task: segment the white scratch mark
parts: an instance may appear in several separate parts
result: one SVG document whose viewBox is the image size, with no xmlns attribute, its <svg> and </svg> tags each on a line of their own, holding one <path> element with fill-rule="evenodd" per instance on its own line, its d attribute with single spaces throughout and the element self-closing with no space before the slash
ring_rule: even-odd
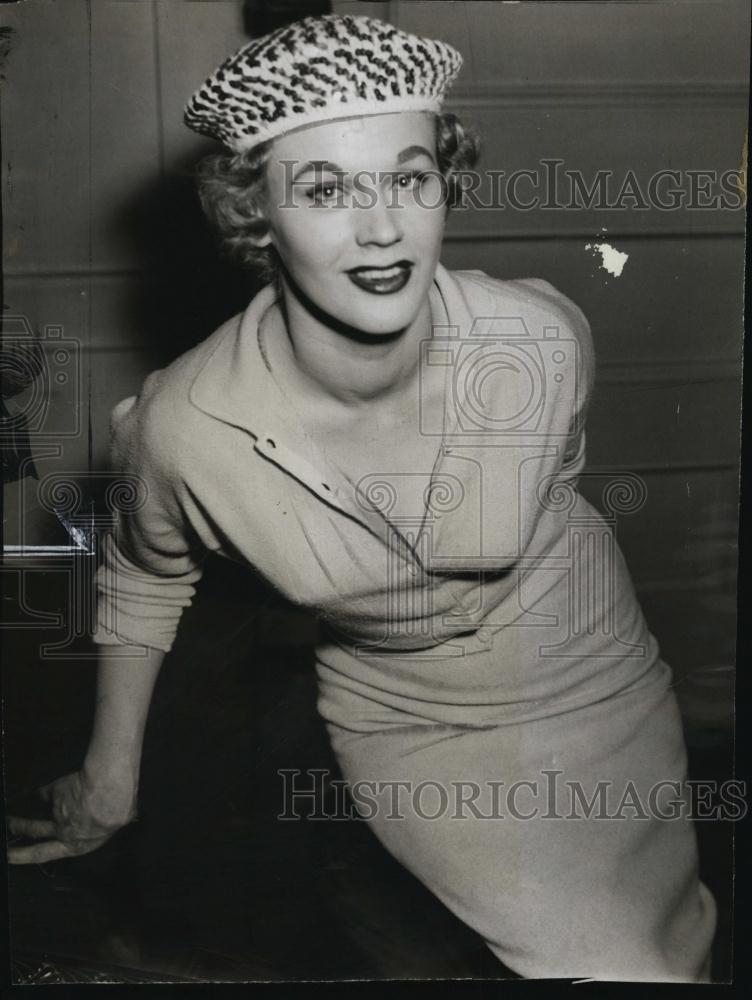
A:
<svg viewBox="0 0 752 1000">
<path fill-rule="evenodd" d="M 584 248 L 596 253 L 600 253 L 602 261 L 601 266 L 610 273 L 616 277 L 620 276 L 628 259 L 628 254 L 617 250 L 608 243 L 597 243 L 593 244 L 587 243 Z"/>
<path fill-rule="evenodd" d="M 93 531 L 89 532 L 86 528 L 79 528 L 64 514 L 56 510 L 56 516 L 60 522 L 65 528 L 73 541 L 75 550 L 83 551 L 91 555 L 93 551 Z"/>
</svg>

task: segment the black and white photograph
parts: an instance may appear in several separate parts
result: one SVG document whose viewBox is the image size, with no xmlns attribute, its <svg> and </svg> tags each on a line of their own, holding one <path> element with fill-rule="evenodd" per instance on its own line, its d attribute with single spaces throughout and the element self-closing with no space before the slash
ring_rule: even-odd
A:
<svg viewBox="0 0 752 1000">
<path fill-rule="evenodd" d="M 3 763 L 11 985 L 433 982 L 736 983 L 742 940 L 734 882 L 749 794 L 736 762 L 737 651 L 750 28 L 749 0 L 383 0 L 20 0 L 0 3 L 0 181 L 2 216 L 2 550 Z"/>
</svg>

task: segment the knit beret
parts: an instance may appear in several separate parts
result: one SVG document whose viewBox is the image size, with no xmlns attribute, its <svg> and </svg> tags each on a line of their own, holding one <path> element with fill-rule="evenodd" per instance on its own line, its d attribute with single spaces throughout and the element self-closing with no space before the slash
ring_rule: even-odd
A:
<svg viewBox="0 0 752 1000">
<path fill-rule="evenodd" d="M 246 45 L 223 62 L 190 99 L 183 118 L 189 128 L 217 139 L 236 152 L 244 151 L 302 125 L 360 115 L 410 111 L 439 111 L 446 92 L 462 66 L 462 57 L 450 44 L 413 35 L 382 21 L 363 16 L 329 15 L 310 17 L 277 30 Z"/>
</svg>

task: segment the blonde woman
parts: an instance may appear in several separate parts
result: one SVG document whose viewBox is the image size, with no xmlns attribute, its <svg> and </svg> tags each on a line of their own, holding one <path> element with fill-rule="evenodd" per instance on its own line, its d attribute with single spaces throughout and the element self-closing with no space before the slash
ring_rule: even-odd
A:
<svg viewBox="0 0 752 1000">
<path fill-rule="evenodd" d="M 498 280 L 476 271 L 449 273 L 439 262 L 445 220 L 459 173 L 474 166 L 478 142 L 440 106 L 462 63 L 454 48 L 364 17 L 328 16 L 308 19 L 255 41 L 228 59 L 193 96 L 186 123 L 226 145 L 200 169 L 201 200 L 232 251 L 271 280 L 246 309 L 119 404 L 113 415 L 114 467 L 141 476 L 149 497 L 110 544 L 100 573 L 99 686 L 92 740 L 82 768 L 49 786 L 51 821 L 14 820 L 12 829 L 40 841 L 12 851 L 15 862 L 45 861 L 93 850 L 135 817 L 141 743 L 152 687 L 209 551 L 248 562 L 275 588 L 320 618 L 318 706 L 354 800 L 385 847 L 484 939 L 502 962 L 521 976 L 694 981 L 708 978 L 715 903 L 698 878 L 695 832 L 681 806 L 686 763 L 681 724 L 667 668 L 644 621 L 617 545 L 578 542 L 568 529 L 573 509 L 603 536 L 604 522 L 575 489 L 584 464 L 584 417 L 594 373 L 589 325 L 577 307 L 543 280 Z M 602 580 L 583 628 L 571 592 Z M 593 812 L 592 797 L 606 783 L 611 813 Z M 647 814 L 624 812 L 626 791 Z"/>
</svg>

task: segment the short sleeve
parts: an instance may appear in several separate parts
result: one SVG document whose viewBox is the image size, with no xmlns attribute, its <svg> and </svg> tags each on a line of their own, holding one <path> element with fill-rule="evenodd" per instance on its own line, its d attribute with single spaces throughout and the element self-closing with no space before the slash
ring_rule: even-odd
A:
<svg viewBox="0 0 752 1000">
<path fill-rule="evenodd" d="M 138 509 L 120 517 L 115 531 L 105 539 L 102 561 L 97 574 L 97 624 L 93 637 L 95 642 L 103 644 L 135 644 L 168 651 L 173 643 L 183 609 L 191 603 L 201 573 L 205 551 L 192 530 L 181 502 L 182 482 L 176 468 L 175 454 L 178 450 L 169 419 L 160 419 L 159 408 L 149 402 L 148 379 L 142 397 L 123 400 L 113 411 L 111 423 L 111 452 L 113 473 L 123 472 L 140 479 L 143 501 Z"/>
</svg>

